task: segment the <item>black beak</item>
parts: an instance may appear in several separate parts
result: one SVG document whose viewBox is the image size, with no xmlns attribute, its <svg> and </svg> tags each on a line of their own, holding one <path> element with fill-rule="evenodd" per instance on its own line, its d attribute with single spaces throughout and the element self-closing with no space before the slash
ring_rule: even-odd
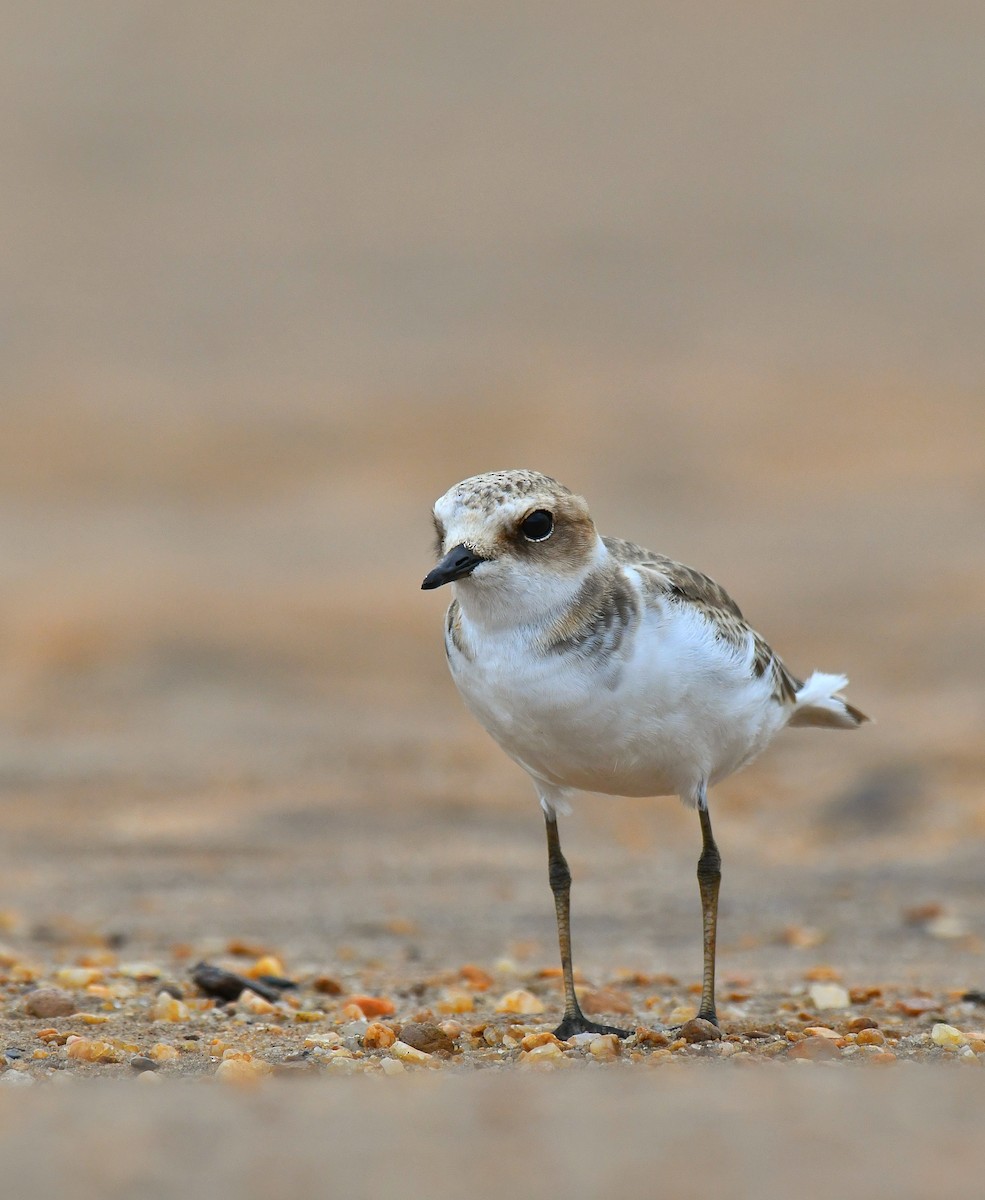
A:
<svg viewBox="0 0 985 1200">
<path fill-rule="evenodd" d="M 465 544 L 460 544 L 449 551 L 421 583 L 422 590 L 431 590 L 467 576 L 481 563 L 487 560 L 473 552 Z"/>
</svg>

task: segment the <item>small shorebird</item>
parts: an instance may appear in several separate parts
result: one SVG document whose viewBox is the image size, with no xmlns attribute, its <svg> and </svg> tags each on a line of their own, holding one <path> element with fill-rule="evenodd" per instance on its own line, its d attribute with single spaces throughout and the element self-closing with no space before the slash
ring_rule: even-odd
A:
<svg viewBox="0 0 985 1200">
<path fill-rule="evenodd" d="M 715 1023 L 715 948 L 721 864 L 708 813 L 707 788 L 751 761 L 786 725 L 854 729 L 868 718 L 840 696 L 846 677 L 815 672 L 804 683 L 793 675 L 718 584 L 699 572 L 629 542 L 598 535 L 585 500 L 551 478 L 533 471 L 511 470 L 474 476 L 449 489 L 433 506 L 439 562 L 423 581 L 423 589 L 455 585 L 445 624 L 445 647 L 452 676 L 468 707 L 502 748 L 532 777 L 546 820 L 550 883 L 555 900 L 565 996 L 564 1016 L 555 1033 L 562 1040 L 580 1032 L 626 1033 L 585 1019 L 575 993 L 570 945 L 570 873 L 560 845 L 557 822 L 572 792 L 580 790 L 627 796 L 675 795 L 698 812 L 703 842 L 697 871 L 703 918 L 703 984 L 698 1016 Z"/>
</svg>

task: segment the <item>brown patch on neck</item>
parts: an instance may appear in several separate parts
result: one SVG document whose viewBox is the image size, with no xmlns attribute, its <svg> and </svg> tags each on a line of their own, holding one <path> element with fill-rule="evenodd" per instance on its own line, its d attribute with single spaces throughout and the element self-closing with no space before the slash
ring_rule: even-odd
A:
<svg viewBox="0 0 985 1200">
<path fill-rule="evenodd" d="M 474 656 L 465 642 L 461 624 L 461 611 L 457 599 L 452 601 L 447 611 L 445 629 L 446 636 L 445 643 L 446 655 L 450 656 L 452 648 L 469 661 L 473 660 Z"/>
<path fill-rule="evenodd" d="M 587 656 L 602 652 L 608 655 L 617 652 L 625 636 L 639 622 L 640 608 L 636 593 L 614 563 L 592 572 L 586 579 L 572 603 L 552 626 L 543 642 L 545 653 L 563 653 L 574 652 Z"/>
</svg>

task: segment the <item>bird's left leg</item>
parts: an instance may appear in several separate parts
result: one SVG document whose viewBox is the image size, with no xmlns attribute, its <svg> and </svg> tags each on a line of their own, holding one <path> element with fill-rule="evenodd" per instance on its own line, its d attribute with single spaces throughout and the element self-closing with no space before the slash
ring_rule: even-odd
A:
<svg viewBox="0 0 985 1200">
<path fill-rule="evenodd" d="M 556 816 L 552 812 L 545 813 L 548 846 L 549 878 L 555 902 L 565 999 L 565 1007 L 562 1021 L 554 1032 L 558 1039 L 565 1040 L 579 1033 L 615 1034 L 621 1037 L 629 1037 L 629 1031 L 589 1021 L 583 1014 L 575 991 L 571 949 L 570 926 L 570 895 L 571 875 L 560 845 Z"/>
<path fill-rule="evenodd" d="M 715 1001 L 715 969 L 718 901 L 721 876 L 721 858 L 713 836 L 709 813 L 703 795 L 698 809 L 703 841 L 702 852 L 698 862 L 697 873 L 702 906 L 703 928 L 703 978 L 701 1000 L 698 1017 L 718 1025 Z"/>
</svg>

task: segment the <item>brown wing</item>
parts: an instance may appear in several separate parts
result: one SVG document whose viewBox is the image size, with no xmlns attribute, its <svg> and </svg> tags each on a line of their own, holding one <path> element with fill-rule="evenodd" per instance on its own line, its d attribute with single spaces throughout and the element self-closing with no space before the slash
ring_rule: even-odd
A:
<svg viewBox="0 0 985 1200">
<path fill-rule="evenodd" d="M 750 634 L 753 638 L 754 652 L 752 667 L 757 677 L 768 675 L 771 679 L 774 698 L 781 703 L 792 703 L 801 684 L 774 652 L 762 636 L 750 628 L 737 604 L 717 582 L 692 568 L 632 543 L 612 538 L 602 538 L 612 556 L 620 563 L 637 568 L 645 582 L 658 593 L 698 609 L 715 628 L 716 636 L 738 651 L 745 650 Z"/>
</svg>

